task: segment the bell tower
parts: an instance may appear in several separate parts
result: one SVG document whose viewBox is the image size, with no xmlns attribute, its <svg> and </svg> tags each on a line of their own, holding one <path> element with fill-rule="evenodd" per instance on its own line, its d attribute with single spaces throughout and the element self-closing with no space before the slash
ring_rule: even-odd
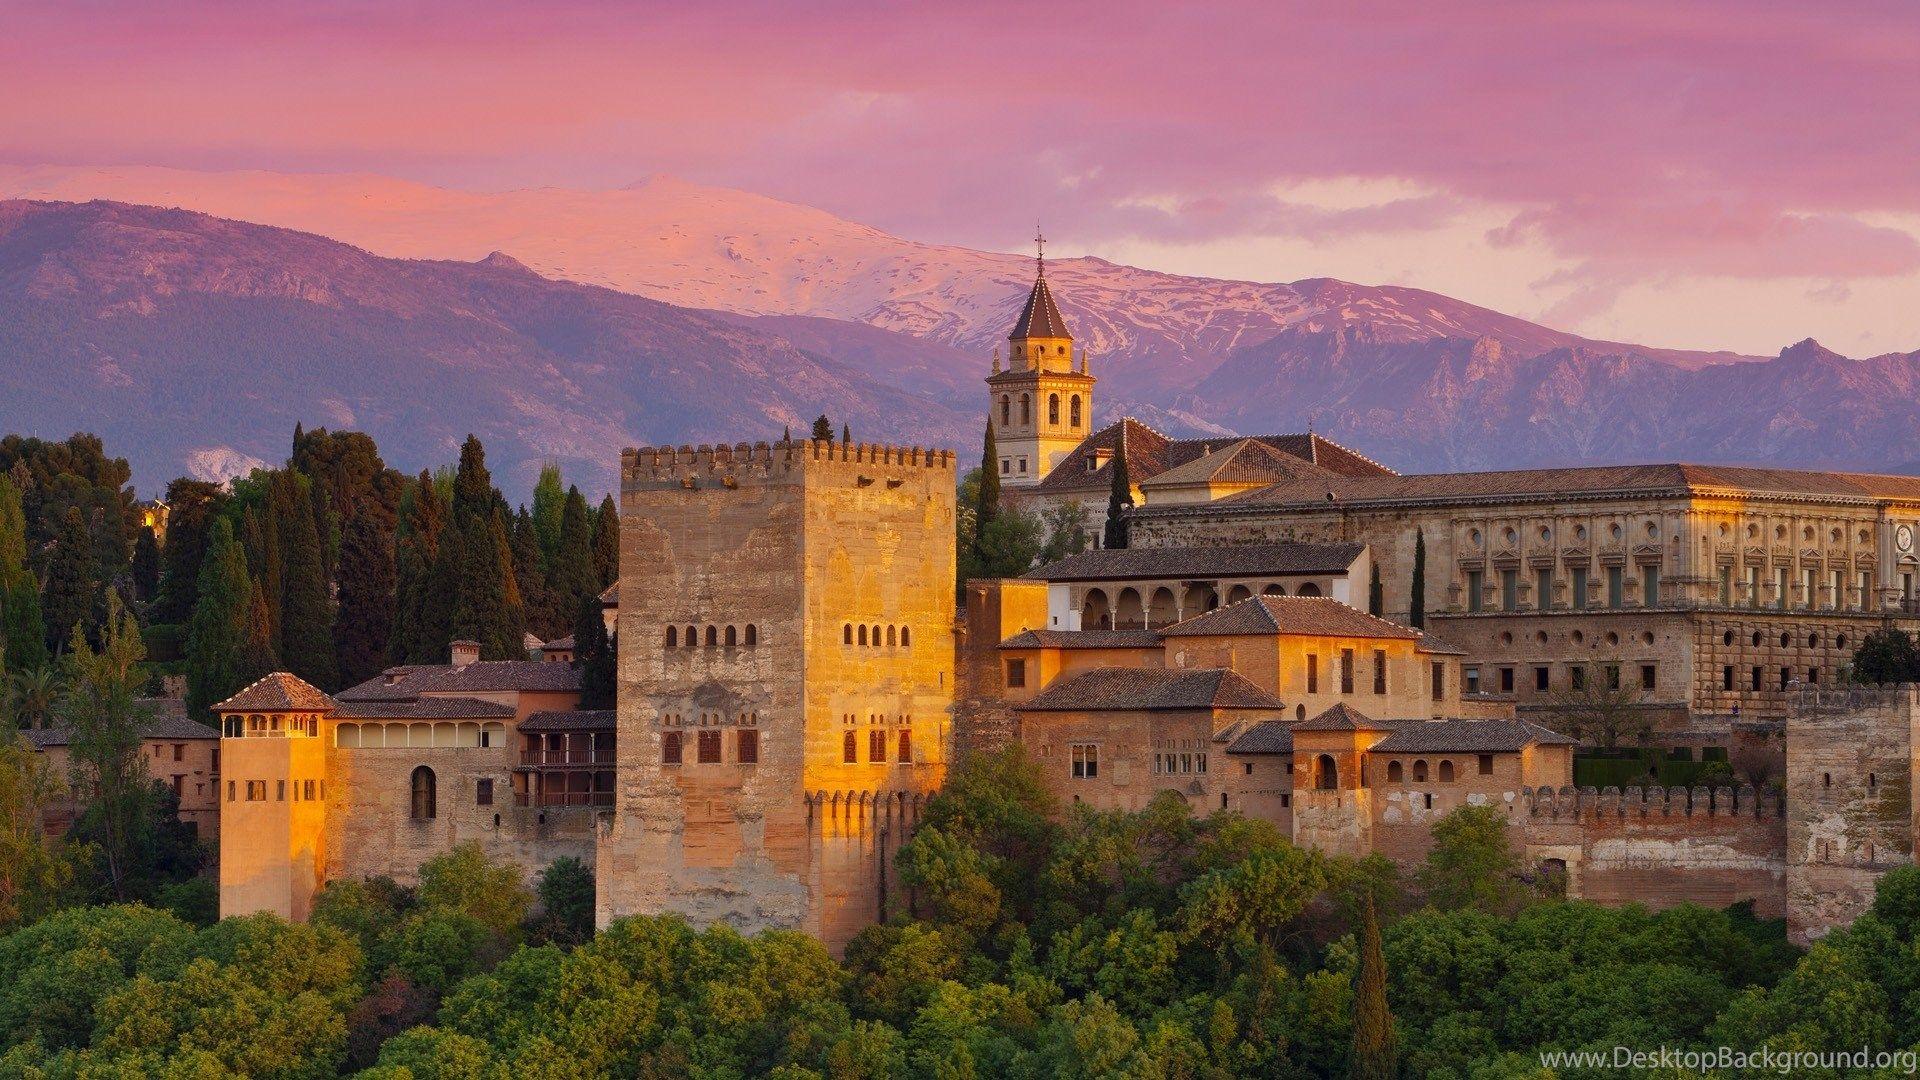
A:
<svg viewBox="0 0 1920 1080">
<path fill-rule="evenodd" d="M 1008 488 L 1034 487 L 1092 431 L 1093 384 L 1084 349 L 1076 357 L 1073 342 L 1053 298 L 1044 273 L 1044 237 L 1036 233 L 1036 279 L 1019 319 L 1010 334 L 1005 368 L 996 349 L 989 378 L 989 422 L 993 424 L 1001 484 Z"/>
</svg>

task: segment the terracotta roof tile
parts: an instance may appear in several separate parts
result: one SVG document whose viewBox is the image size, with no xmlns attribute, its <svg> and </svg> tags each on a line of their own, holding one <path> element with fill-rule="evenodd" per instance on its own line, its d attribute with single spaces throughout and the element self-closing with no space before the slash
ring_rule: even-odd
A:
<svg viewBox="0 0 1920 1080">
<path fill-rule="evenodd" d="M 1174 670 L 1155 668 L 1106 668 L 1092 670 L 1057 682 L 1028 702 L 1015 707 L 1019 711 L 1151 711 L 1197 709 L 1282 709 L 1285 704 L 1238 673 L 1225 669 Z"/>
<path fill-rule="evenodd" d="M 1393 731 L 1399 724 L 1394 721 L 1377 721 L 1343 702 L 1335 705 L 1319 714 L 1294 725 L 1293 731 Z"/>
<path fill-rule="evenodd" d="M 545 711 L 533 713 L 518 725 L 518 730 L 524 732 L 605 731 L 613 731 L 616 727 L 616 712 L 612 710 L 569 710 L 565 711 Z"/>
<path fill-rule="evenodd" d="M 1021 314 L 1009 336 L 1010 340 L 1029 338 L 1052 338 L 1069 339 L 1070 335 L 1054 301 L 1044 276 L 1038 276 Z"/>
<path fill-rule="evenodd" d="M 1517 752 L 1532 745 L 1575 745 L 1575 740 L 1523 720 L 1479 720 L 1448 719 L 1436 721 L 1402 723 L 1370 750 L 1375 753 L 1484 753 Z"/>
<path fill-rule="evenodd" d="M 430 693 L 554 692 L 579 691 L 579 674 L 572 665 L 545 661 L 510 660 L 506 661 L 481 661 L 463 665 L 421 665 L 390 668 L 381 675 L 343 691 L 337 696 L 340 701 L 405 701 Z"/>
<path fill-rule="evenodd" d="M 324 712 L 333 710 L 336 706 L 334 699 L 298 677 L 286 672 L 276 672 L 263 677 L 224 701 L 211 707 L 212 712 Z"/>
<path fill-rule="evenodd" d="M 1160 629 L 1163 636 L 1260 636 L 1279 634 L 1386 639 L 1419 639 L 1422 635 L 1417 631 L 1380 619 L 1330 598 L 1269 596 L 1262 595 L 1249 598 Z"/>
<path fill-rule="evenodd" d="M 1158 633 L 1151 630 L 1113 630 L 1061 631 L 1041 629 L 1025 631 L 1010 637 L 999 644 L 998 649 L 1062 648 L 1067 649 L 1101 649 L 1156 648 L 1161 642 Z"/>
<path fill-rule="evenodd" d="M 1228 745 L 1225 752 L 1232 754 L 1289 754 L 1293 752 L 1292 723 L 1269 720 L 1260 722 L 1242 733 Z"/>
<path fill-rule="evenodd" d="M 512 717 L 516 713 L 512 707 L 488 700 L 469 697 L 422 697 L 417 699 L 402 701 L 340 701 L 336 717 L 359 719 L 498 719 Z"/>
<path fill-rule="evenodd" d="M 1249 439 L 1296 460 L 1297 464 L 1288 468 L 1304 482 L 1314 478 L 1393 477 L 1393 471 L 1352 450 L 1312 433 L 1176 440 L 1133 418 L 1127 416 L 1089 435 L 1032 490 L 1049 495 L 1108 491 L 1111 484 L 1111 459 L 1089 472 L 1088 459 L 1096 450 L 1115 454 L 1124 445 L 1130 482 L 1138 486 L 1168 470 L 1202 458 L 1242 439 Z"/>
</svg>

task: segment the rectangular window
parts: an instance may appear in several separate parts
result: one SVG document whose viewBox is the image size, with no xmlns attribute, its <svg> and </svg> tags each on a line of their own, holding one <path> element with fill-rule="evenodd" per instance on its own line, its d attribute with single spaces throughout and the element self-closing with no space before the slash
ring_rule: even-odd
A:
<svg viewBox="0 0 1920 1080">
<path fill-rule="evenodd" d="M 175 743 L 172 748 L 174 761 L 178 762 L 183 760 L 185 745 L 181 743 Z"/>
<path fill-rule="evenodd" d="M 1317 654 L 1306 654 L 1306 691 L 1310 694 L 1318 693 L 1317 666 Z"/>
<path fill-rule="evenodd" d="M 1776 594 L 1774 607 L 1785 610 L 1789 605 L 1790 586 L 1789 581 L 1789 572 L 1787 568 L 1781 567 L 1776 569 L 1775 582 Z"/>
<path fill-rule="evenodd" d="M 1570 606 L 1575 609 L 1586 609 L 1588 605 L 1588 570 L 1584 567 L 1578 567 L 1571 570 Z"/>
<path fill-rule="evenodd" d="M 1500 671 L 1500 692 L 1504 694 L 1511 694 L 1515 692 L 1515 669 L 1511 667 L 1502 667 Z"/>
<path fill-rule="evenodd" d="M 1483 776 L 1488 775 L 1492 775 L 1494 770 L 1494 758 L 1492 754 L 1480 754 L 1478 757 L 1478 774 Z"/>
<path fill-rule="evenodd" d="M 1008 659 L 1006 663 L 1006 686 L 1010 688 L 1020 688 L 1025 686 L 1025 659 Z"/>
<path fill-rule="evenodd" d="M 1803 568 L 1801 575 L 1799 606 L 1805 608 L 1812 608 L 1817 606 L 1816 571 L 1811 568 Z"/>
<path fill-rule="evenodd" d="M 236 782 L 230 779 L 227 786 L 227 800 L 229 803 L 236 801 Z"/>
<path fill-rule="evenodd" d="M 310 801 L 314 799 L 315 795 L 315 781 L 311 780 L 307 780 L 303 782 L 304 794 L 305 799 Z"/>
<path fill-rule="evenodd" d="M 886 731 L 876 728 L 869 731 L 869 763 L 884 763 L 887 759 Z"/>
<path fill-rule="evenodd" d="M 1752 690 L 1757 691 L 1761 689 L 1763 675 L 1761 667 L 1756 665 L 1751 668 L 1751 680 L 1750 685 Z"/>
<path fill-rule="evenodd" d="M 265 781 L 246 781 L 246 798 L 248 802 L 265 801 L 267 794 L 267 785 Z"/>
<path fill-rule="evenodd" d="M 1792 678 L 1791 672 L 1791 668 L 1787 667 L 1780 668 L 1779 683 L 1779 690 L 1786 690 Z"/>
<path fill-rule="evenodd" d="M 1534 671 L 1534 683 L 1536 692 L 1547 692 L 1550 688 L 1550 668 L 1546 666 L 1535 666 Z"/>
<path fill-rule="evenodd" d="M 1342 694 L 1351 695 L 1354 691 L 1354 649 L 1342 649 L 1341 656 L 1340 685 Z"/>
<path fill-rule="evenodd" d="M 1011 459 L 1002 459 L 1000 463 L 1002 474 L 1011 475 Z"/>
<path fill-rule="evenodd" d="M 490 778 L 481 778 L 476 781 L 476 805 L 483 806 L 491 806 L 494 802 L 494 781 Z"/>
<path fill-rule="evenodd" d="M 911 729 L 901 729 L 898 734 L 898 747 L 897 760 L 903 763 L 912 763 Z"/>
<path fill-rule="evenodd" d="M 1604 667 L 1605 686 L 1607 690 L 1616 691 L 1621 688 L 1621 671 L 1619 666 L 1609 664 Z"/>
<path fill-rule="evenodd" d="M 1656 666 L 1652 664 L 1643 664 L 1640 669 L 1641 681 L 1641 689 L 1650 691 L 1656 688 Z"/>
<path fill-rule="evenodd" d="M 1536 594 L 1534 598 L 1534 607 L 1539 610 L 1547 610 L 1551 607 L 1553 574 L 1551 568 L 1544 568 L 1536 571 Z"/>
<path fill-rule="evenodd" d="M 1748 565 L 1745 569 L 1745 585 L 1748 595 L 1748 605 L 1757 608 L 1762 606 L 1762 595 L 1760 587 L 1759 566 Z"/>
<path fill-rule="evenodd" d="M 682 733 L 677 731 L 667 731 L 662 734 L 662 763 L 670 765 L 679 765 L 683 763 L 683 752 Z"/>
<path fill-rule="evenodd" d="M 722 747 L 721 732 L 717 730 L 702 730 L 697 733 L 697 762 L 703 764 L 718 763 L 722 762 Z"/>
<path fill-rule="evenodd" d="M 1463 668 L 1463 693 L 1470 695 L 1478 694 L 1480 690 L 1479 680 L 1480 676 L 1479 668 L 1475 666 L 1468 666 Z"/>
<path fill-rule="evenodd" d="M 1722 689 L 1726 691 L 1730 691 L 1734 689 L 1734 669 L 1733 665 L 1724 665 L 1722 673 Z"/>
<path fill-rule="evenodd" d="M 1500 571 L 1501 587 L 1502 610 L 1511 612 L 1518 610 L 1518 569 L 1504 569 Z"/>
<path fill-rule="evenodd" d="M 1374 653 L 1373 692 L 1377 695 L 1385 695 L 1388 691 L 1387 653 L 1383 650 L 1375 649 Z"/>
<path fill-rule="evenodd" d="M 216 748 L 211 753 L 211 757 L 210 768 L 213 774 L 218 775 L 220 768 L 220 751 Z"/>
<path fill-rule="evenodd" d="M 1642 605 L 1649 608 L 1659 606 L 1659 583 L 1661 571 L 1660 565 L 1656 563 L 1647 563 L 1640 567 L 1642 590 Z"/>
<path fill-rule="evenodd" d="M 1196 771 L 1201 774 L 1207 773 L 1207 753 L 1200 753 L 1195 755 L 1196 765 Z"/>
<path fill-rule="evenodd" d="M 736 735 L 736 761 L 741 764 L 758 764 L 758 730 L 750 728 L 739 729 Z"/>
<path fill-rule="evenodd" d="M 843 732 L 843 764 L 857 764 L 857 733 L 850 729 Z"/>
<path fill-rule="evenodd" d="M 1583 690 L 1586 685 L 1586 672 L 1583 666 L 1576 665 L 1570 665 L 1569 672 L 1569 686 L 1576 691 Z"/>
<path fill-rule="evenodd" d="M 1098 777 L 1098 747 L 1094 744 L 1075 743 L 1071 745 L 1071 776 L 1076 779 L 1091 779 Z"/>
<path fill-rule="evenodd" d="M 1478 612 L 1482 610 L 1483 574 L 1479 571 L 1468 571 L 1467 576 L 1467 612 Z"/>
<path fill-rule="evenodd" d="M 1024 475 L 1027 471 L 1027 460 L 1024 456 L 1018 458 L 1018 472 Z"/>
<path fill-rule="evenodd" d="M 1870 571 L 1861 571 L 1858 576 L 1858 605 L 1861 610 L 1870 610 L 1872 606 L 1872 575 Z"/>
<path fill-rule="evenodd" d="M 283 779 L 276 781 L 276 801 L 286 801 L 286 781 Z"/>
<path fill-rule="evenodd" d="M 1841 570 L 1835 570 L 1831 572 L 1830 588 L 1831 594 L 1827 601 L 1828 606 L 1837 609 L 1847 606 L 1846 599 L 1845 572 Z"/>
<path fill-rule="evenodd" d="M 1720 605 L 1730 607 L 1733 603 L 1733 568 L 1729 565 L 1724 565 L 1719 568 Z"/>
<path fill-rule="evenodd" d="M 1445 696 L 1445 668 L 1443 662 L 1436 661 L 1431 664 L 1431 698 L 1435 701 L 1442 701 Z"/>
<path fill-rule="evenodd" d="M 1606 582 L 1608 606 L 1617 609 L 1624 606 L 1624 568 L 1620 566 L 1608 566 L 1606 570 Z"/>
</svg>

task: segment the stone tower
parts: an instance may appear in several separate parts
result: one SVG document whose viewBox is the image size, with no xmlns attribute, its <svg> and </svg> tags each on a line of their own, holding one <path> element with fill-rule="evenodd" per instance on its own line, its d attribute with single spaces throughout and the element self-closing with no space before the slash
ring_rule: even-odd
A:
<svg viewBox="0 0 1920 1080">
<path fill-rule="evenodd" d="M 1004 370 L 997 351 L 989 379 L 989 421 L 993 426 L 1003 487 L 1024 488 L 1036 485 L 1091 432 L 1094 378 L 1090 375 L 1084 349 L 1076 359 L 1071 338 L 1044 277 L 1043 246 L 1036 260 L 1036 280 L 1020 316 L 1009 337 L 1009 350 Z"/>
<path fill-rule="evenodd" d="M 221 719 L 222 836 L 219 853 L 220 915 L 226 917 L 265 911 L 294 921 L 306 920 L 326 865 L 327 765 L 322 721 L 336 708 L 330 697 L 291 674 L 274 672 L 211 708 Z"/>
<path fill-rule="evenodd" d="M 894 849 L 944 775 L 952 738 L 950 710 L 954 692 L 955 462 L 951 451 L 801 441 L 773 445 L 631 449 L 623 456 L 616 810 L 597 847 L 600 924 L 628 914 L 681 913 L 697 923 L 725 921 L 746 932 L 773 927 L 807 930 L 837 950 L 886 905 Z"/>
</svg>

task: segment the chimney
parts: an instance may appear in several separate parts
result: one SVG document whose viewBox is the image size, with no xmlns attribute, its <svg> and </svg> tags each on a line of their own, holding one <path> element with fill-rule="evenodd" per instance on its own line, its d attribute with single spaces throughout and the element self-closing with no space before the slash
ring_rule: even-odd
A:
<svg viewBox="0 0 1920 1080">
<path fill-rule="evenodd" d="M 451 649 L 450 664 L 457 668 L 464 667 L 479 661 L 480 646 L 478 642 L 470 640 L 457 640 L 451 643 Z"/>
</svg>

